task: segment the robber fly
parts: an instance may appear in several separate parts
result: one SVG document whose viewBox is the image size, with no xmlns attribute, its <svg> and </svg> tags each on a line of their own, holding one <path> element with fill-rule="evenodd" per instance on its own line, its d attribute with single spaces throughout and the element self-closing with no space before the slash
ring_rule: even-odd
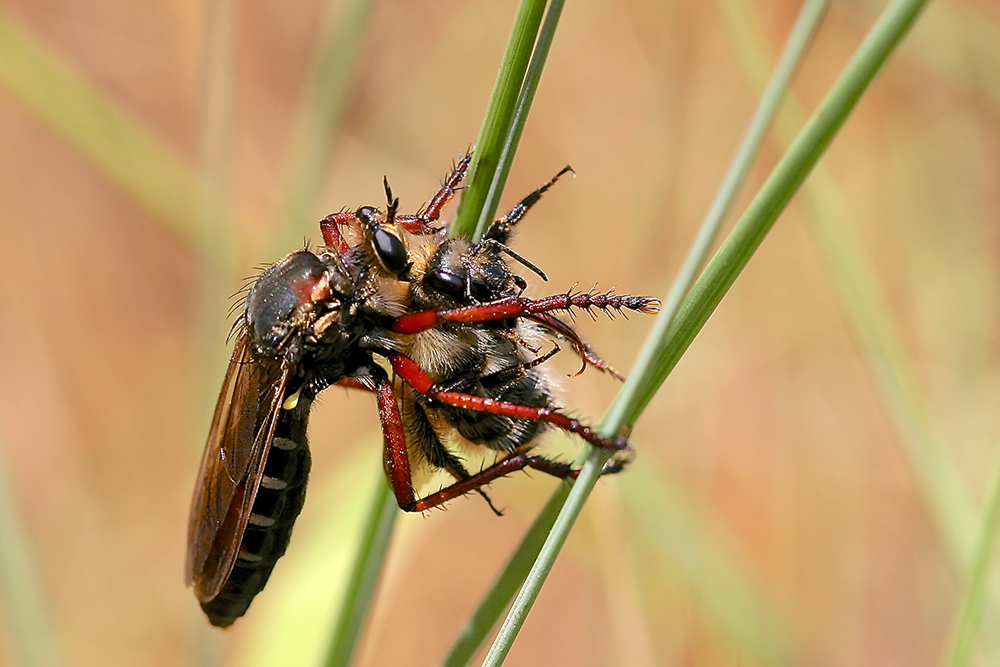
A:
<svg viewBox="0 0 1000 667">
<path fill-rule="evenodd" d="M 460 184 L 471 160 L 467 154 L 454 168 L 430 203 L 416 214 L 402 215 L 386 181 L 386 211 L 367 206 L 327 216 L 320 223 L 325 249 L 295 251 L 265 270 L 250 286 L 234 329 L 235 347 L 215 411 L 192 504 L 185 576 L 213 625 L 226 627 L 244 614 L 288 544 L 293 522 L 301 510 L 310 460 L 306 434 L 310 405 L 322 390 L 334 384 L 374 392 L 383 431 L 385 469 L 398 504 L 404 511 L 423 511 L 473 491 L 485 496 L 484 485 L 513 471 L 531 468 L 562 478 L 576 476 L 574 468 L 532 452 L 538 436 L 550 425 L 576 434 L 595 446 L 614 453 L 604 472 L 617 472 L 632 456 L 625 437 L 606 438 L 555 406 L 552 389 L 540 365 L 559 348 L 543 351 L 544 340 L 562 340 L 588 365 L 618 376 L 554 311 L 587 310 L 657 312 L 657 299 L 595 292 L 569 292 L 534 301 L 523 296 L 527 281 L 510 268 L 513 261 L 544 278 L 543 272 L 507 246 L 513 230 L 528 210 L 569 167 L 491 224 L 480 243 L 449 237 L 438 219 Z M 414 489 L 414 472 L 443 469 L 455 482 L 422 498 Z M 465 467 L 463 452 L 492 450 L 497 461 L 473 474 Z"/>
</svg>

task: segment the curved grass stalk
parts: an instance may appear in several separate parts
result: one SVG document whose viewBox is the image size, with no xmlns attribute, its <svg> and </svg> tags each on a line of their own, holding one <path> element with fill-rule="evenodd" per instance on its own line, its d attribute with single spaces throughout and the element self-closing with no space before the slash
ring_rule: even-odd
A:
<svg viewBox="0 0 1000 667">
<path fill-rule="evenodd" d="M 521 0 L 476 145 L 470 171 L 455 218 L 448 232 L 454 237 L 474 238 L 496 211 L 497 202 L 495 196 L 491 201 L 492 211 L 487 212 L 486 205 L 494 180 L 505 180 L 510 167 L 510 160 L 504 168 L 501 159 L 506 144 L 510 141 L 512 125 L 525 84 L 525 75 L 534 51 L 546 0 Z M 522 124 L 527 112 L 526 106 L 522 113 Z M 533 99 L 533 90 L 527 104 Z M 514 152 L 509 151 L 511 161 Z"/>
<path fill-rule="evenodd" d="M 894 0 L 878 19 L 823 102 L 789 148 L 731 233 L 684 300 L 674 321 L 665 328 L 662 337 L 645 346 L 620 398 L 633 383 L 629 402 L 617 398 L 602 425 L 602 433 L 613 435 L 626 425 L 633 424 L 730 288 L 792 197 L 823 153 L 885 61 L 915 20 L 927 0 Z M 492 667 L 502 663 L 555 558 L 586 496 L 592 488 L 607 455 L 592 450 L 564 507 L 514 603 L 484 663 Z"/>
<path fill-rule="evenodd" d="M 1000 458 L 998 460 L 989 485 L 986 508 L 981 525 L 962 602 L 957 614 L 950 641 L 950 655 L 946 655 L 945 663 L 951 667 L 965 667 L 970 664 L 977 634 L 989 599 L 989 575 L 998 529 L 1000 529 Z"/>
<path fill-rule="evenodd" d="M 882 286 L 843 221 L 849 219 L 838 185 L 829 170 L 820 165 L 802 191 L 811 229 L 826 262 L 837 284 L 869 369 L 902 448 L 907 457 L 940 539 L 961 581 L 972 577 L 969 568 L 979 553 L 976 505 L 968 490 L 968 485 L 946 443 L 941 440 L 926 406 L 912 362 L 907 356 L 898 328 L 887 314 Z M 735 42 L 742 45 L 740 62 L 747 66 L 749 79 L 759 81 L 765 65 L 763 39 L 741 3 L 727 0 L 729 27 Z M 775 125 L 775 133 L 781 143 L 790 142 L 803 114 L 793 98 Z M 994 627 L 1000 583 L 986 581 L 991 590 L 992 623 Z M 1000 653 L 995 631 L 983 635 L 994 661 Z M 922 54 L 935 53 L 935 48 L 917 50 Z M 942 27 L 935 23 L 935 32 Z"/>
<path fill-rule="evenodd" d="M 809 0 L 801 11 L 767 89 L 703 222 L 681 270 L 665 301 L 656 325 L 664 329 L 674 317 L 683 297 L 690 288 L 748 172 L 779 101 L 782 97 L 793 73 L 820 22 L 828 2 L 824 0 Z M 475 649 L 468 649 L 475 634 L 477 645 L 482 642 L 502 612 L 513 598 L 513 592 L 506 583 L 513 579 L 523 581 L 528 572 L 528 565 L 523 559 L 515 557 L 485 597 L 473 620 L 466 627 L 444 664 L 449 665 L 466 664 L 459 661 L 459 656 L 473 653 Z M 518 554 L 531 551 L 537 556 L 542 547 L 543 535 L 536 529 L 544 516 L 549 526 L 554 523 L 555 517 L 547 518 L 553 511 L 551 500 L 518 549 Z M 620 396 L 605 418 L 614 420 L 613 407 L 627 405 L 628 399 Z M 486 624 L 483 618 L 494 611 L 491 623 Z M 565 490 L 561 488 L 552 499 L 566 495 Z M 648 341 L 654 340 L 655 328 Z M 622 393 L 629 387 L 628 382 Z"/>
</svg>

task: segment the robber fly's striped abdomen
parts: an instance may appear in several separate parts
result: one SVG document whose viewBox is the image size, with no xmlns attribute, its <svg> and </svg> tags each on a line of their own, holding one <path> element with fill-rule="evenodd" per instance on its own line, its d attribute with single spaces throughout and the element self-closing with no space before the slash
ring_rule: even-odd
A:
<svg viewBox="0 0 1000 667">
<path fill-rule="evenodd" d="M 306 430 L 310 401 L 303 396 L 292 410 L 281 410 L 262 477 L 234 567 L 218 595 L 201 605 L 213 625 L 225 627 L 244 614 L 256 594 L 262 590 L 276 562 L 285 552 L 294 522 L 302 508 L 311 460 L 306 438 Z"/>
</svg>

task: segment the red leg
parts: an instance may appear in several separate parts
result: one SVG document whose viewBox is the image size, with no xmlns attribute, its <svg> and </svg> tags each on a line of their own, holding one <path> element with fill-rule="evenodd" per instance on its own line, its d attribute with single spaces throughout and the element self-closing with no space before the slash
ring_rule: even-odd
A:
<svg viewBox="0 0 1000 667">
<path fill-rule="evenodd" d="M 342 255 L 346 253 L 349 247 L 340 232 L 339 227 L 358 223 L 358 217 L 353 213 L 338 213 L 329 215 L 322 219 L 319 223 L 326 247 L 331 251 Z"/>
<path fill-rule="evenodd" d="M 580 472 L 567 464 L 520 452 L 512 455 L 483 470 L 423 498 L 417 499 L 413 489 L 410 463 L 403 424 L 392 381 L 387 376 L 376 380 L 376 395 L 384 439 L 386 472 L 399 508 L 409 512 L 427 510 L 460 496 L 475 491 L 484 496 L 492 509 L 499 514 L 481 488 L 498 478 L 527 467 L 561 478 L 576 478 Z M 407 361 L 429 384 L 428 396 L 456 406 L 448 397 L 460 397 L 479 400 L 490 406 L 487 411 L 523 418 L 533 418 L 549 422 L 578 434 L 596 446 L 616 450 L 616 455 L 605 464 L 602 474 L 612 474 L 620 471 L 631 459 L 631 451 L 622 438 L 611 441 L 599 437 L 589 428 L 551 408 L 534 408 L 499 402 L 452 392 L 434 391 L 433 384 L 414 362 L 399 354 L 391 358 L 394 368 L 407 368 Z M 341 380 L 340 385 L 368 387 Z M 534 417 L 526 416 L 525 410 L 534 412 Z M 507 408 L 515 408 L 516 414 L 509 414 Z M 477 409 L 469 405 L 460 405 L 469 409 Z M 400 373 L 409 382 L 407 376 Z"/>
<path fill-rule="evenodd" d="M 556 310 L 570 310 L 574 308 L 590 311 L 595 308 L 609 313 L 613 311 L 632 310 L 650 314 L 658 312 L 660 303 L 658 299 L 625 295 L 612 295 L 610 291 L 603 294 L 591 291 L 584 293 L 567 293 L 534 300 L 518 296 L 509 297 L 478 305 L 448 310 L 431 310 L 407 314 L 394 321 L 392 327 L 396 333 L 412 334 L 427 330 L 446 322 L 478 323 L 531 315 Z"/>
<path fill-rule="evenodd" d="M 623 438 L 604 438 L 588 426 L 552 407 L 536 407 L 504 402 L 488 398 L 457 392 L 447 391 L 435 384 L 432 380 L 414 361 L 399 353 L 390 353 L 389 360 L 395 372 L 418 392 L 429 398 L 451 406 L 521 419 L 548 423 L 578 435 L 594 446 L 606 450 L 619 451 L 628 449 L 627 441 Z"/>
<path fill-rule="evenodd" d="M 579 473 L 567 466 L 539 457 L 532 457 L 520 452 L 504 459 L 477 474 L 464 479 L 416 501 L 412 511 L 424 511 L 440 505 L 448 501 L 476 490 L 499 478 L 527 467 L 532 467 L 561 478 L 574 477 Z"/>
<path fill-rule="evenodd" d="M 375 389 L 370 382 L 367 382 L 358 377 L 346 377 L 336 382 L 335 384 L 344 388 L 351 389 L 358 389 L 368 391 L 374 391 Z"/>
<path fill-rule="evenodd" d="M 376 396 L 383 433 L 385 452 L 384 459 L 386 471 L 395 497 L 400 508 L 406 511 L 413 511 L 415 507 L 415 496 L 412 485 L 412 476 L 402 420 L 392 381 L 386 376 L 377 380 Z"/>
<path fill-rule="evenodd" d="M 453 499 L 474 491 L 482 492 L 482 487 L 499 478 L 526 468 L 531 468 L 562 479 L 570 478 L 575 479 L 579 474 L 579 470 L 573 468 L 567 464 L 554 461 L 538 456 L 530 456 L 525 453 L 516 453 L 473 475 L 415 501 L 412 511 L 423 511 L 433 508 Z M 601 474 L 612 474 L 620 471 L 630 459 L 608 460 Z"/>
<path fill-rule="evenodd" d="M 415 215 L 402 215 L 396 216 L 396 222 L 412 233 L 418 234 L 427 233 L 429 224 L 438 220 L 443 209 L 452 199 L 465 175 L 472 158 L 471 151 L 460 159 L 426 208 L 421 212 Z"/>
</svg>

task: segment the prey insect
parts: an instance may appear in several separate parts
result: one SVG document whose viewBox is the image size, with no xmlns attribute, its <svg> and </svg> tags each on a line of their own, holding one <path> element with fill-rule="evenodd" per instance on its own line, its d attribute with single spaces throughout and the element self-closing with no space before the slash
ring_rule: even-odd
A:
<svg viewBox="0 0 1000 667">
<path fill-rule="evenodd" d="M 660 303 L 653 298 L 595 292 L 569 292 L 538 299 L 525 298 L 526 280 L 510 268 L 513 262 L 545 278 L 544 272 L 507 246 L 516 224 L 569 167 L 494 222 L 479 243 L 449 236 L 439 217 L 460 186 L 471 157 L 460 159 L 428 205 L 414 214 L 402 215 L 386 181 L 386 210 L 368 206 L 328 216 L 319 222 L 325 246 L 321 251 L 297 250 L 268 268 L 252 283 L 234 329 L 235 347 L 216 407 L 194 495 L 189 528 L 186 576 L 212 625 L 227 626 L 244 614 L 287 546 L 294 521 L 301 510 L 310 462 L 306 433 L 311 402 L 332 384 L 374 392 L 384 437 L 384 466 L 397 502 L 404 511 L 424 511 L 474 491 L 490 502 L 483 488 L 497 478 L 528 467 L 561 478 L 576 476 L 577 469 L 534 452 L 539 435 L 550 426 L 574 433 L 595 446 L 614 453 L 603 472 L 617 472 L 632 458 L 626 437 L 607 438 L 557 407 L 543 364 L 558 348 L 547 350 L 546 341 L 563 341 L 579 355 L 583 363 L 618 376 L 556 313 L 584 310 L 656 312 Z M 423 470 L 444 471 L 455 481 L 428 496 L 417 493 L 414 474 Z M 467 453 L 492 452 L 496 462 L 472 473 L 465 465 Z"/>
</svg>

